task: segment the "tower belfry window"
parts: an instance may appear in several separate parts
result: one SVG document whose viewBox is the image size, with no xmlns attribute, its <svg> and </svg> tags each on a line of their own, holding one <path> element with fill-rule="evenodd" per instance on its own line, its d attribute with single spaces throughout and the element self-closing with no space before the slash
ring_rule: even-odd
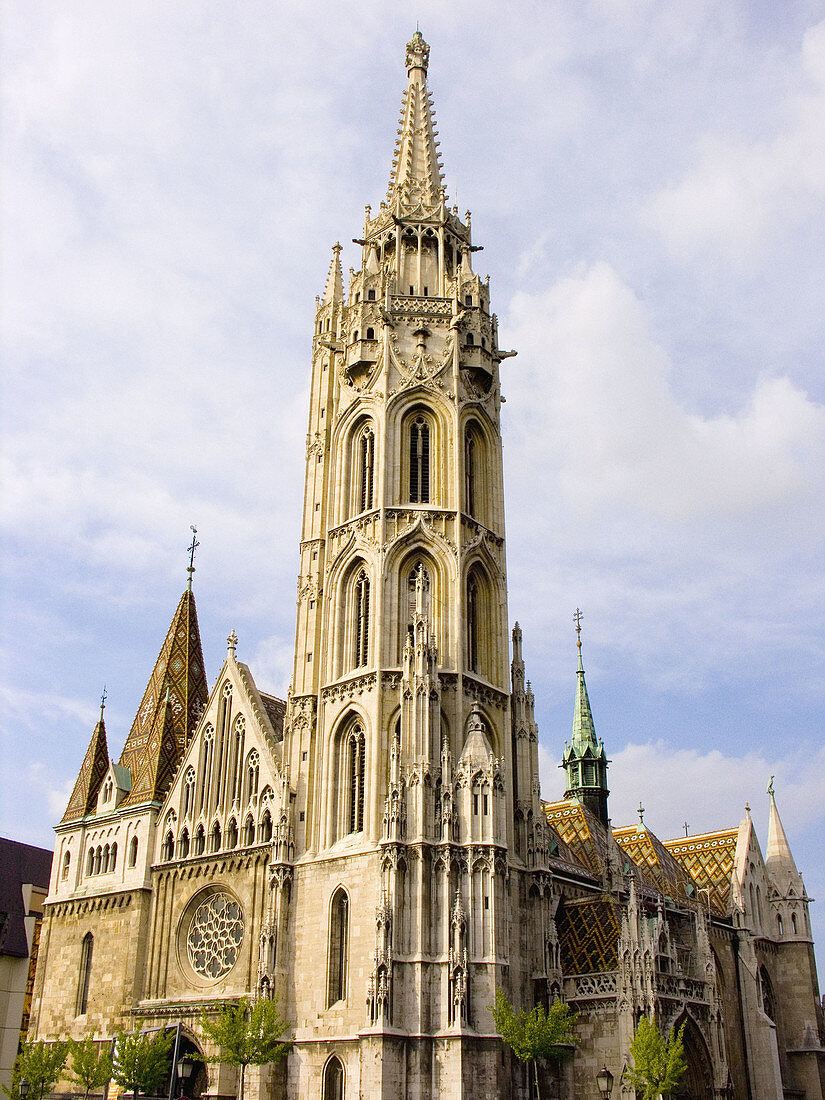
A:
<svg viewBox="0 0 825 1100">
<path fill-rule="evenodd" d="M 360 436 L 358 453 L 359 473 L 359 483 L 358 487 L 360 512 L 370 510 L 373 506 L 375 442 L 373 431 L 366 427 Z"/>
<path fill-rule="evenodd" d="M 368 664 L 369 636 L 369 608 L 370 584 L 365 570 L 361 570 L 355 585 L 355 610 L 354 625 L 355 631 L 353 653 L 355 667 L 360 667 Z"/>
<path fill-rule="evenodd" d="M 350 833 L 362 831 L 364 826 L 365 745 L 365 734 L 362 726 L 356 725 L 349 733 L 346 743 L 346 756 L 348 796 L 346 831 Z"/>
<path fill-rule="evenodd" d="M 478 643 L 479 615 L 479 592 L 478 583 L 472 575 L 468 580 L 467 587 L 466 617 L 467 639 L 467 664 L 469 669 L 474 672 L 478 671 L 479 662 Z"/>
<path fill-rule="evenodd" d="M 471 516 L 475 514 L 475 442 L 472 432 L 468 431 L 465 435 L 465 452 L 464 456 L 465 462 L 465 507 L 467 514 Z"/>
<path fill-rule="evenodd" d="M 410 433 L 410 443 L 409 498 L 412 503 L 428 503 L 430 499 L 430 430 L 429 425 L 423 416 L 418 416 L 412 423 Z"/>
</svg>

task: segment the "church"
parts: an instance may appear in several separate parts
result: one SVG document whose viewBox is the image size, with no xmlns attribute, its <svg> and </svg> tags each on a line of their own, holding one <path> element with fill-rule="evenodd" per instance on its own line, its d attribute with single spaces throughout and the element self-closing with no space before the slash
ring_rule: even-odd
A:
<svg viewBox="0 0 825 1100">
<path fill-rule="evenodd" d="M 565 776 L 563 797 L 548 803 L 539 788 L 538 731 L 518 623 L 509 626 L 499 375 L 505 359 L 487 278 L 475 273 L 471 223 L 446 196 L 427 78 L 429 47 L 417 31 L 406 47 L 407 81 L 386 198 L 364 214 L 360 266 L 344 280 L 338 244 L 315 309 L 293 676 L 286 701 L 259 688 L 232 631 L 222 667 L 206 680 L 191 572 L 116 763 L 102 709 L 57 834 L 30 1019 L 37 1039 L 93 1035 L 103 1044 L 119 1029 L 176 1027 L 181 1050 L 204 1056 L 185 1092 L 193 1097 L 235 1097 L 237 1074 L 216 1061 L 198 1021 L 241 997 L 277 997 L 294 1045 L 282 1063 L 249 1071 L 247 1091 L 258 1100 L 529 1097 L 527 1074 L 496 1035 L 490 1008 L 498 988 L 519 1008 L 561 997 L 575 1010 L 577 1043 L 565 1062 L 543 1066 L 543 1096 L 569 1100 L 599 1095 L 597 1073 L 611 1071 L 614 1098 L 635 1095 L 622 1077 L 636 1023 L 646 1013 L 665 1030 L 683 1024 L 687 1071 L 677 1096 L 694 1100 L 821 1100 L 825 1094 L 823 1026 L 806 893 L 769 788 L 770 826 L 764 853 L 749 814 L 710 833 L 661 841 L 643 820 L 615 827 L 609 818 L 608 761 L 589 703 L 577 612 L 578 664 L 571 663 L 572 732 L 558 752 Z"/>
</svg>

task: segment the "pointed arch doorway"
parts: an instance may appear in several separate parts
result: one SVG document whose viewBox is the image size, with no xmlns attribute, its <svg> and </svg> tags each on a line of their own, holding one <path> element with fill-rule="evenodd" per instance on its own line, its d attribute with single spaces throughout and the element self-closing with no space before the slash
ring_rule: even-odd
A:
<svg viewBox="0 0 825 1100">
<path fill-rule="evenodd" d="M 677 1031 L 684 1024 L 683 1042 L 687 1069 L 679 1088 L 673 1095 L 673 1100 L 714 1100 L 713 1067 L 707 1045 L 698 1026 L 692 1018 L 683 1013 L 674 1026 Z"/>
</svg>

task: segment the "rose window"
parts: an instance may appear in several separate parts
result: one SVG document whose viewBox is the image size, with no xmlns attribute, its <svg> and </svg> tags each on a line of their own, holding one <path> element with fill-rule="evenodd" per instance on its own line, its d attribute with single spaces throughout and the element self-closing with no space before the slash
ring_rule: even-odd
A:
<svg viewBox="0 0 825 1100">
<path fill-rule="evenodd" d="M 243 918 L 239 904 L 225 893 L 215 893 L 198 907 L 191 921 L 187 938 L 187 950 L 190 963 L 197 973 L 207 978 L 216 979 L 224 975 L 235 965 L 243 938 Z"/>
</svg>

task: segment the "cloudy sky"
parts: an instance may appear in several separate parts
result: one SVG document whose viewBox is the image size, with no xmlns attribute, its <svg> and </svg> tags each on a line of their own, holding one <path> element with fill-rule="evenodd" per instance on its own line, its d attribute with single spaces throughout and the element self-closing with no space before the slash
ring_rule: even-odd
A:
<svg viewBox="0 0 825 1100">
<path fill-rule="evenodd" d="M 201 537 L 195 584 L 210 682 L 218 671 L 232 627 L 261 688 L 285 693 L 290 671 L 312 313 L 335 240 L 343 241 L 345 266 L 358 262 L 364 205 L 384 196 L 403 86 L 403 48 L 418 20 L 432 48 L 430 71 L 450 199 L 472 210 L 478 269 L 489 274 L 504 345 L 520 353 L 503 365 L 510 617 L 521 621 L 542 733 L 544 797 L 561 796 L 557 761 L 571 724 L 575 658 L 572 610 L 584 609 L 584 655 L 596 725 L 611 754 L 612 818 L 627 824 L 641 799 L 649 826 L 663 837 L 737 824 L 748 800 L 764 844 L 769 775 L 810 893 L 821 947 L 825 945 L 825 677 L 825 369 L 825 4 L 811 0 L 632 0 L 378 3 L 147 2 L 7 0 L 3 30 L 3 627 L 0 834 L 50 846 L 107 684 L 110 751 L 118 755 L 185 579 L 190 522 Z"/>
</svg>

